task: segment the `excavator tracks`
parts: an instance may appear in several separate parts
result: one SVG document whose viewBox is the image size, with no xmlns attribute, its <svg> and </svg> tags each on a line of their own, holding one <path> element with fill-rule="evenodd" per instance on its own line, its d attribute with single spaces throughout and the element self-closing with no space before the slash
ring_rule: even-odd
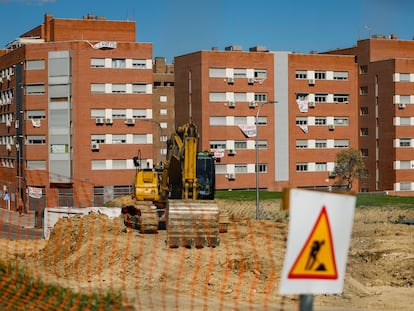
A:
<svg viewBox="0 0 414 311">
<path fill-rule="evenodd" d="M 166 211 L 167 246 L 171 248 L 185 247 L 190 248 L 194 247 L 198 248 L 209 247 L 216 247 L 220 244 L 219 231 L 223 232 L 219 224 L 219 209 L 217 204 L 213 201 L 202 201 L 170 200 L 169 199 Z"/>
</svg>

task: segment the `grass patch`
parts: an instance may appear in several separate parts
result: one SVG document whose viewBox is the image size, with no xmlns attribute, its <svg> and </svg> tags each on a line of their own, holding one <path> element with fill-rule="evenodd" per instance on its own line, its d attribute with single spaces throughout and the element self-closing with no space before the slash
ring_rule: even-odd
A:
<svg viewBox="0 0 414 311">
<path fill-rule="evenodd" d="M 355 205 L 358 207 L 367 207 L 380 206 L 389 207 L 410 208 L 414 208 L 414 197 L 388 196 L 384 194 L 369 194 L 361 193 L 356 195 L 357 200 Z M 226 191 L 220 190 L 222 191 L 216 191 L 216 199 L 225 199 L 239 201 L 252 201 L 256 199 L 256 190 L 238 190 Z M 260 200 L 278 199 L 282 199 L 282 192 L 259 191 L 259 196 Z"/>
<path fill-rule="evenodd" d="M 52 311 L 56 310 L 63 311 L 88 310 L 92 311 L 94 310 L 107 311 L 117 310 L 121 311 L 126 310 L 122 303 L 122 296 L 120 292 L 109 291 L 102 294 L 98 293 L 82 294 L 56 285 L 43 283 L 40 279 L 36 279 L 27 274 L 24 270 L 8 262 L 0 261 L 0 310 L 37 310 Z"/>
</svg>

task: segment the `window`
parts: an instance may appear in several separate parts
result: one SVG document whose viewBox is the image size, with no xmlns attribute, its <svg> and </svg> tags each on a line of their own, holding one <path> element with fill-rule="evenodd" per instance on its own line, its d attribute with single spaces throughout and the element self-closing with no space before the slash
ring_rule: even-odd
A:
<svg viewBox="0 0 414 311">
<path fill-rule="evenodd" d="M 133 139 L 132 143 L 135 144 L 147 144 L 147 135 L 145 134 L 133 134 Z"/>
<path fill-rule="evenodd" d="M 366 96 L 367 94 L 368 96 L 368 86 L 363 86 L 361 87 L 360 88 L 360 95 Z"/>
<path fill-rule="evenodd" d="M 126 110 L 124 109 L 112 109 L 112 118 L 115 119 L 122 119 L 126 118 Z"/>
<path fill-rule="evenodd" d="M 237 102 L 247 102 L 247 93 L 236 92 L 238 93 L 234 93 L 234 100 Z"/>
<path fill-rule="evenodd" d="M 255 93 L 254 96 L 254 101 L 259 102 L 266 102 L 267 100 L 267 94 L 263 93 Z"/>
<path fill-rule="evenodd" d="M 246 69 L 241 69 L 235 68 L 234 71 L 234 78 L 246 78 Z"/>
<path fill-rule="evenodd" d="M 360 68 L 360 74 L 367 74 L 368 72 L 368 65 L 361 65 Z"/>
<path fill-rule="evenodd" d="M 226 124 L 226 117 L 210 117 L 210 126 L 225 126 Z"/>
<path fill-rule="evenodd" d="M 400 95 L 400 103 L 409 104 L 411 102 L 410 97 L 410 95 Z"/>
<path fill-rule="evenodd" d="M 112 169 L 125 169 L 127 168 L 126 164 L 126 160 L 122 159 L 124 160 L 112 160 Z"/>
<path fill-rule="evenodd" d="M 112 84 L 112 93 L 126 93 L 126 85 L 124 84 Z"/>
<path fill-rule="evenodd" d="M 235 173 L 247 173 L 247 165 L 236 164 L 235 167 Z"/>
<path fill-rule="evenodd" d="M 43 84 L 27 84 L 25 88 L 25 93 L 26 95 L 30 95 L 45 94 L 45 85 Z"/>
<path fill-rule="evenodd" d="M 400 185 L 400 190 L 402 191 L 411 190 L 411 182 L 401 182 Z"/>
<path fill-rule="evenodd" d="M 308 94 L 306 93 L 297 93 L 296 95 L 296 99 L 299 100 L 307 100 Z"/>
<path fill-rule="evenodd" d="M 105 84 L 91 84 L 91 93 L 105 93 Z"/>
<path fill-rule="evenodd" d="M 167 109 L 160 109 L 160 113 L 159 111 L 160 115 L 162 115 L 164 116 L 168 114 Z"/>
<path fill-rule="evenodd" d="M 402 147 L 410 147 L 411 145 L 411 138 L 400 138 L 399 142 L 399 146 Z"/>
<path fill-rule="evenodd" d="M 259 126 L 267 125 L 268 121 L 267 123 L 267 117 L 261 116 L 259 116 L 257 122 Z"/>
<path fill-rule="evenodd" d="M 307 117 L 296 117 L 296 125 L 306 125 L 307 123 Z"/>
<path fill-rule="evenodd" d="M 120 134 L 115 134 L 113 135 L 112 136 L 112 144 L 125 144 L 126 142 L 126 135 Z"/>
<path fill-rule="evenodd" d="M 267 76 L 267 72 L 266 69 L 255 69 L 254 72 L 254 77 L 257 78 L 264 78 L 264 80 Z"/>
<path fill-rule="evenodd" d="M 315 165 L 315 171 L 327 171 L 327 163 L 325 162 L 316 162 Z"/>
<path fill-rule="evenodd" d="M 27 161 L 26 162 L 26 169 L 39 170 L 46 170 L 46 161 L 44 160 L 29 160 Z"/>
<path fill-rule="evenodd" d="M 125 59 L 112 59 L 112 68 L 123 68 L 127 67 L 124 65 L 126 64 Z"/>
<path fill-rule="evenodd" d="M 315 125 L 325 125 L 327 124 L 326 117 L 315 117 Z"/>
<path fill-rule="evenodd" d="M 400 73 L 399 76 L 399 81 L 402 82 L 410 82 L 410 74 L 408 73 Z"/>
<path fill-rule="evenodd" d="M 338 140 L 334 140 L 334 148 L 348 148 L 349 146 L 349 140 L 344 139 L 340 139 Z"/>
<path fill-rule="evenodd" d="M 303 149 L 308 148 L 308 141 L 306 140 L 296 140 L 296 148 L 299 149 Z"/>
<path fill-rule="evenodd" d="M 316 140 L 315 143 L 315 148 L 327 148 L 327 141 L 325 140 Z"/>
<path fill-rule="evenodd" d="M 315 102 L 320 103 L 326 102 L 327 100 L 327 94 L 315 94 Z"/>
<path fill-rule="evenodd" d="M 408 126 L 411 125 L 411 118 L 409 117 L 400 117 L 400 125 L 404 126 Z"/>
<path fill-rule="evenodd" d="M 62 154 L 63 153 L 67 153 L 69 152 L 69 148 L 68 144 L 51 144 L 50 152 L 53 153 L 58 154 L 58 153 Z"/>
<path fill-rule="evenodd" d="M 296 170 L 297 172 L 301 172 L 308 171 L 308 164 L 306 163 L 297 163 L 296 166 Z"/>
<path fill-rule="evenodd" d="M 268 170 L 268 165 L 266 164 L 259 164 L 258 167 L 259 168 L 259 172 L 264 173 L 266 173 Z M 256 165 L 255 167 L 255 173 L 256 171 Z"/>
<path fill-rule="evenodd" d="M 144 69 L 147 67 L 146 62 L 146 60 L 144 59 L 132 59 L 132 66 L 133 68 Z"/>
<path fill-rule="evenodd" d="M 104 68 L 105 66 L 105 59 L 103 58 L 91 58 L 91 64 L 90 64 L 92 68 Z"/>
<path fill-rule="evenodd" d="M 296 70 L 296 79 L 307 79 L 307 71 L 301 70 Z"/>
<path fill-rule="evenodd" d="M 245 141 L 235 141 L 234 145 L 235 149 L 247 149 L 247 142 Z"/>
<path fill-rule="evenodd" d="M 325 80 L 326 78 L 326 72 L 320 71 L 316 71 L 315 74 L 315 79 L 318 80 Z"/>
<path fill-rule="evenodd" d="M 27 110 L 25 115 L 27 119 L 45 119 L 46 116 L 45 111 L 46 110 Z"/>
<path fill-rule="evenodd" d="M 101 170 L 106 169 L 106 160 L 93 160 L 91 164 L 92 168 L 92 170 Z"/>
<path fill-rule="evenodd" d="M 160 102 L 167 102 L 167 96 L 163 95 L 161 96 L 160 97 Z"/>
<path fill-rule="evenodd" d="M 133 109 L 132 113 L 132 117 L 135 119 L 144 118 L 146 118 L 146 110 L 144 109 Z"/>
<path fill-rule="evenodd" d="M 368 128 L 360 128 L 360 136 L 368 136 Z"/>
<path fill-rule="evenodd" d="M 368 149 L 364 148 L 363 148 L 359 151 L 361 151 L 361 156 L 364 157 L 368 157 Z"/>
<path fill-rule="evenodd" d="M 360 110 L 360 115 L 363 116 L 369 115 L 368 114 L 368 107 L 361 107 Z"/>
<path fill-rule="evenodd" d="M 105 135 L 103 134 L 99 134 L 101 135 L 91 135 L 91 142 L 93 143 L 97 143 L 101 144 L 105 143 Z"/>
<path fill-rule="evenodd" d="M 225 102 L 226 100 L 226 93 L 210 92 L 209 95 L 209 101 L 212 102 Z"/>
<path fill-rule="evenodd" d="M 347 94 L 334 94 L 333 98 L 334 102 L 339 103 L 348 103 L 349 97 L 349 95 Z"/>
<path fill-rule="evenodd" d="M 209 77 L 212 78 L 226 78 L 226 68 L 209 68 Z"/>
<path fill-rule="evenodd" d="M 147 85 L 144 83 L 133 83 L 132 86 L 132 93 L 137 94 L 144 94 L 146 93 L 146 89 Z"/>
<path fill-rule="evenodd" d="M 241 117 L 235 116 L 234 119 L 234 124 L 237 125 L 246 125 L 247 123 L 247 117 Z"/>
<path fill-rule="evenodd" d="M 268 147 L 268 142 L 263 140 L 259 140 L 258 143 L 258 149 L 267 149 Z"/>
<path fill-rule="evenodd" d="M 210 141 L 210 149 L 226 149 L 226 142 L 224 141 Z"/>
<path fill-rule="evenodd" d="M 25 70 L 41 70 L 45 69 L 45 61 L 43 60 L 27 60 L 25 66 Z"/>
<path fill-rule="evenodd" d="M 348 80 L 348 72 L 334 72 L 333 75 L 333 79 L 336 80 Z"/>
<path fill-rule="evenodd" d="M 334 124 L 340 126 L 347 126 L 348 124 L 348 117 L 334 117 Z"/>
<path fill-rule="evenodd" d="M 30 145 L 37 144 L 46 144 L 46 137 L 43 135 L 36 136 L 32 135 L 34 136 L 26 136 L 26 144 Z"/>
<path fill-rule="evenodd" d="M 168 123 L 166 122 L 160 122 L 160 125 L 161 129 L 167 129 L 168 125 Z"/>
<path fill-rule="evenodd" d="M 104 118 L 105 116 L 105 110 L 103 109 L 94 109 L 92 110 L 91 111 L 91 118 Z"/>
<path fill-rule="evenodd" d="M 411 167 L 411 161 L 409 160 L 401 160 L 399 164 L 400 164 L 400 169 L 410 169 Z"/>
</svg>

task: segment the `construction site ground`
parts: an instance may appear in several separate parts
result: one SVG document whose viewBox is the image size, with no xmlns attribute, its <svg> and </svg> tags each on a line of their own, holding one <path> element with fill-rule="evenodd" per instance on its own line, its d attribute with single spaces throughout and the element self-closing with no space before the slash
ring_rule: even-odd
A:
<svg viewBox="0 0 414 311">
<path fill-rule="evenodd" d="M 167 231 L 161 230 L 156 234 L 141 234 L 125 227 L 120 219 L 110 219 L 101 213 L 59 220 L 51 234 L 50 240 L 0 240 L 0 258 L 12 260 L 46 282 L 57 283 L 65 287 L 87 292 L 106 290 L 110 288 L 122 290 L 125 295 L 125 302 L 134 310 L 297 310 L 298 295 L 282 296 L 278 294 L 288 232 L 288 212 L 280 210 L 280 200 L 261 201 L 261 215 L 268 220 L 255 220 L 255 202 L 217 200 L 220 210 L 230 213 L 230 222 L 227 233 L 220 234 L 220 245 L 215 248 L 168 248 L 165 243 Z M 344 284 L 342 294 L 330 295 L 314 295 L 314 310 L 411 310 L 414 303 L 414 225 L 399 224 L 400 219 L 414 219 L 414 209 L 404 209 L 388 206 L 386 207 L 356 208 Z"/>
</svg>

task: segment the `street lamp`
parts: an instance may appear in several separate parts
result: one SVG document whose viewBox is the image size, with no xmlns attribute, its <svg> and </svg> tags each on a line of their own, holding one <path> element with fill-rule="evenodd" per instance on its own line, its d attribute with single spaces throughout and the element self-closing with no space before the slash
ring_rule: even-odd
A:
<svg viewBox="0 0 414 311">
<path fill-rule="evenodd" d="M 256 157 L 256 208 L 256 220 L 260 219 L 259 218 L 259 156 L 258 135 L 258 120 L 260 112 L 262 108 L 265 104 L 271 104 L 278 103 L 278 101 L 269 101 L 265 102 L 262 102 L 259 104 L 255 119 L 256 131 L 255 141 Z"/>
</svg>

